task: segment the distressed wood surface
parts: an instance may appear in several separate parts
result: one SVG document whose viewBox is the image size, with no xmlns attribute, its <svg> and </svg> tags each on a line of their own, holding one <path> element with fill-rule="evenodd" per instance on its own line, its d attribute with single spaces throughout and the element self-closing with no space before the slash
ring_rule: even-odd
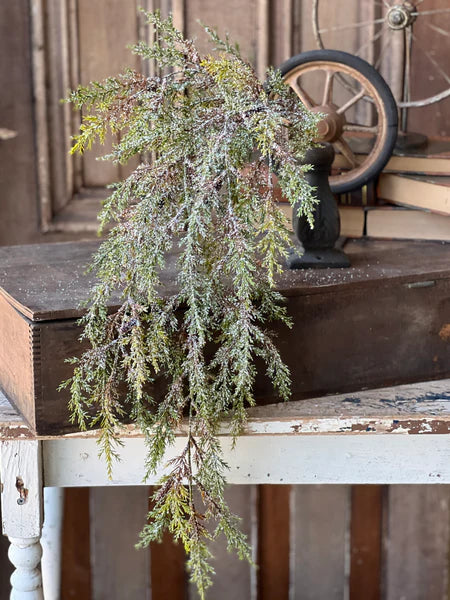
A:
<svg viewBox="0 0 450 600">
<path fill-rule="evenodd" d="M 290 572 L 290 557 L 291 553 L 290 542 L 291 510 L 290 510 L 292 490 L 291 486 L 280 484 L 276 485 L 263 485 L 259 486 L 258 518 L 257 565 L 258 600 L 288 600 L 289 596 Z"/>
<path fill-rule="evenodd" d="M 90 491 L 90 513 L 91 555 L 94 560 L 92 566 L 92 597 L 97 600 L 150 600 L 150 553 L 148 549 L 136 550 L 135 545 L 139 540 L 138 535 L 144 524 L 148 506 L 148 487 L 100 487 Z"/>
<path fill-rule="evenodd" d="M 88 298 L 94 277 L 85 275 L 85 270 L 98 246 L 99 241 L 28 245 L 0 248 L 0 294 L 27 318 L 36 321 L 79 317 L 83 312 L 79 305 Z M 419 281 L 449 279 L 450 244 L 431 242 L 391 242 L 354 240 L 344 247 L 353 264 L 349 269 L 285 270 L 278 280 L 277 287 L 285 296 L 306 296 L 346 290 L 351 285 L 353 289 L 376 290 L 382 285 L 392 286 L 394 282 L 402 285 L 415 284 Z M 166 269 L 162 274 L 162 280 L 169 295 L 174 289 L 176 255 L 170 255 Z"/>
<path fill-rule="evenodd" d="M 27 0 L 18 0 L 14 2 L 2 2 L 0 6 L 0 55 L 2 59 L 0 65 L 0 104 L 1 126 L 17 131 L 17 137 L 0 143 L 0 179 L 2 183 L 2 197 L 0 227 L 0 244 L 15 244 L 33 240 L 38 237 L 39 219 L 36 164 L 40 157 L 35 150 L 35 124 L 33 110 L 33 81 L 31 77 L 32 65 L 31 46 L 32 40 L 30 6 L 35 5 Z"/>
<path fill-rule="evenodd" d="M 43 551 L 41 565 L 43 588 L 45 595 L 45 600 L 60 600 L 61 581 L 62 547 L 62 527 L 64 507 L 64 490 L 60 488 L 53 487 L 43 489 L 44 499 L 44 521 L 42 530 L 41 543 Z"/>
<path fill-rule="evenodd" d="M 254 570 L 246 561 L 241 561 L 234 552 L 228 552 L 226 540 L 223 535 L 209 544 L 213 557 L 213 566 L 215 570 L 212 587 L 208 595 L 215 600 L 227 600 L 241 597 L 247 600 L 257 600 L 256 580 Z M 230 509 L 242 519 L 240 528 L 247 536 L 249 543 L 255 548 L 257 543 L 256 534 L 257 512 L 257 498 L 255 486 L 227 486 L 225 493 L 225 498 Z M 189 600 L 199 600 L 195 585 L 189 584 Z"/>
<path fill-rule="evenodd" d="M 450 432 L 450 379 L 440 380 L 364 391 L 351 394 L 342 394 L 255 407 L 248 410 L 248 422 L 243 432 L 243 436 L 259 436 L 272 435 L 295 436 L 302 434 L 361 434 L 365 435 L 382 434 L 404 434 L 415 435 L 444 434 Z M 4 439 L 31 435 L 22 418 L 0 391 L 0 430 Z M 122 438 L 139 438 L 143 436 L 142 431 L 134 425 L 124 425 L 120 432 Z M 55 437 L 66 439 L 93 438 L 99 436 L 99 430 L 85 432 L 78 432 Z M 181 437 L 186 435 L 187 425 L 182 425 L 176 434 Z M 225 420 L 219 435 L 226 436 L 229 430 Z M 41 440 L 51 436 L 40 436 Z"/>
<path fill-rule="evenodd" d="M 382 542 L 383 496 L 387 489 L 382 486 L 357 485 L 351 487 L 351 505 L 350 546 L 351 551 L 350 562 L 349 597 L 353 599 L 364 598 L 364 600 L 381 600 L 382 566 Z"/>
<path fill-rule="evenodd" d="M 123 71 L 124 67 L 137 68 L 138 64 L 137 57 L 132 54 L 126 46 L 137 41 L 138 22 L 137 17 L 137 4 L 134 0 L 125 3 L 121 0 L 108 0 L 108 2 L 92 2 L 88 0 L 78 0 L 78 29 L 79 43 L 80 83 L 85 85 L 94 80 L 100 80 Z M 120 166 L 110 162 L 98 161 L 97 158 L 109 153 L 112 141 L 109 137 L 108 143 L 104 146 L 96 146 L 93 150 L 83 157 L 83 177 L 84 185 L 91 186 L 103 186 L 120 178 L 122 174 L 122 170 Z M 101 23 L 102 27 L 97 26 Z"/>
<path fill-rule="evenodd" d="M 238 439 L 234 451 L 228 438 L 222 439 L 224 457 L 230 468 L 227 474 L 227 481 L 231 484 L 284 483 L 311 484 L 318 483 L 337 484 L 450 483 L 450 448 L 447 437 L 442 435 L 328 435 L 243 436 Z M 135 485 L 141 483 L 145 474 L 144 458 L 146 451 L 143 439 L 123 439 L 124 445 L 120 450 L 121 461 L 114 465 L 112 482 L 108 479 L 104 462 L 98 456 L 98 448 L 95 439 L 73 439 L 61 438 L 44 441 L 43 448 L 45 471 L 45 485 L 64 486 Z M 162 465 L 182 452 L 186 443 L 186 438 L 178 438 L 163 458 Z M 155 485 L 166 471 L 163 466 L 145 483 Z"/>
<path fill-rule="evenodd" d="M 40 442 L 36 440 L 10 440 L 8 441 L 0 441 L 0 470 L 2 489 L 1 497 L 2 515 L 2 529 L 4 535 L 17 538 L 37 538 L 41 536 L 42 518 L 42 479 Z"/>
<path fill-rule="evenodd" d="M 61 561 L 62 565 L 61 578 L 61 600 L 91 600 L 91 565 L 90 542 L 90 521 L 89 498 L 90 490 L 86 488 L 71 488 L 64 491 L 64 514 L 62 536 L 62 550 Z"/>
<path fill-rule="evenodd" d="M 163 534 L 162 543 L 152 542 L 150 546 L 150 566 L 151 582 L 152 600 L 163 600 L 168 597 L 171 600 L 186 600 L 188 591 L 188 576 L 185 563 L 186 557 L 183 545 L 174 541 L 172 534 L 167 531 Z M 153 508 L 154 504 L 151 498 L 149 498 L 149 511 Z M 151 494 L 157 489 L 151 488 Z M 166 575 L 170 572 L 170 578 Z"/>
<path fill-rule="evenodd" d="M 349 542 L 347 534 L 350 517 L 350 487 L 341 485 L 331 486 L 297 486 L 293 487 L 291 535 L 292 561 L 290 566 L 291 578 L 290 600 L 341 600 L 346 597 L 346 591 L 348 587 L 348 570 Z"/>
<path fill-rule="evenodd" d="M 448 598 L 449 574 L 448 552 L 450 536 L 450 486 L 409 486 L 390 486 L 388 492 L 387 515 L 387 524 L 384 542 L 385 546 L 384 567 L 385 572 L 384 595 L 385 600 L 421 600 L 425 598 L 432 600 L 442 600 Z"/>
<path fill-rule="evenodd" d="M 299 400 L 316 396 L 445 377 L 450 376 L 450 270 L 450 245 L 434 244 L 387 244 L 374 242 L 351 244 L 347 247 L 354 267 L 347 270 L 338 270 L 284 272 L 279 278 L 278 288 L 287 300 L 287 309 L 294 323 L 291 331 L 279 323 L 271 324 L 282 357 L 292 373 L 292 400 Z M 4 308 L 0 313 L 11 339 L 17 338 L 17 343 L 1 344 L 0 383 L 39 435 L 53 435 L 76 429 L 69 421 L 67 409 L 68 392 L 57 392 L 58 385 L 71 375 L 72 369 L 63 359 L 82 353 L 79 341 L 80 329 L 75 319 L 83 312 L 79 304 L 88 298 L 94 279 L 83 274 L 95 244 L 59 244 L 49 249 L 45 246 L 0 249 L 0 257 L 5 265 L 0 274 L 0 299 Z M 253 390 L 258 404 L 274 403 L 274 392 L 263 365 L 257 364 L 258 376 Z M 172 254 L 161 278 L 166 294 L 175 293 L 177 256 Z M 17 382 L 17 362 L 9 348 L 29 355 Z M 164 395 L 164 382 L 160 377 L 152 385 L 150 392 L 156 401 Z M 373 309 L 366 300 L 373 295 L 377 300 Z M 118 296 L 111 298 L 111 311 L 119 301 Z M 425 429 L 439 424 L 424 423 Z"/>
</svg>

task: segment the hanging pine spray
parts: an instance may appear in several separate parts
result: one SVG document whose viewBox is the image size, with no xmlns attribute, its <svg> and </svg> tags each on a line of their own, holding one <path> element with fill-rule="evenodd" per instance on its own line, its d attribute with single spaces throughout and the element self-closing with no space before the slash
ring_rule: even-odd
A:
<svg viewBox="0 0 450 600">
<path fill-rule="evenodd" d="M 98 279 L 91 295 L 89 307 L 81 321 L 90 349 L 74 362 L 73 377 L 61 385 L 70 388 L 72 419 L 83 429 L 98 426 L 100 448 L 110 474 L 118 451 L 121 423 L 127 414 L 140 426 L 146 438 L 148 475 L 156 472 L 183 419 L 187 420 L 187 443 L 182 452 L 166 466 L 148 521 L 141 534 L 141 546 L 160 539 L 166 528 L 185 546 L 192 581 L 204 599 L 213 571 L 208 541 L 223 532 L 230 548 L 249 561 L 252 551 L 224 499 L 226 468 L 218 436 L 221 420 L 228 419 L 233 437 L 239 435 L 246 421 L 246 407 L 254 405 L 255 357 L 263 361 L 276 392 L 283 399 L 289 398 L 290 377 L 267 328 L 272 319 L 289 323 L 281 296 L 274 287 L 276 275 L 282 269 L 289 241 L 288 223 L 274 200 L 272 172 L 276 169 L 282 192 L 292 205 L 301 198 L 299 213 L 313 223 L 314 197 L 298 164 L 315 136 L 318 116 L 307 112 L 276 71 L 269 70 L 264 87 L 228 39 L 222 41 L 213 30 L 205 28 L 215 47 L 215 54 L 201 56 L 192 42 L 183 38 L 170 19 L 162 20 L 158 13 L 145 13 L 149 25 L 155 29 L 156 44 L 139 43 L 131 50 L 143 58 L 155 62 L 165 75 L 150 78 L 131 70 L 72 92 L 68 100 L 85 113 L 72 152 L 84 152 L 95 141 L 103 142 L 108 131 L 121 136 L 108 158 L 122 164 L 135 155 L 153 156 L 153 161 L 142 163 L 127 179 L 115 185 L 99 216 L 102 228 L 112 222 L 112 228 L 90 265 Z M 176 290 L 167 291 L 161 281 L 169 254 L 177 256 Z M 157 404 L 147 390 L 156 377 L 163 376 L 168 386 L 163 399 Z M 112 293 L 120 292 L 121 306 L 111 315 L 107 308 Z"/>
</svg>

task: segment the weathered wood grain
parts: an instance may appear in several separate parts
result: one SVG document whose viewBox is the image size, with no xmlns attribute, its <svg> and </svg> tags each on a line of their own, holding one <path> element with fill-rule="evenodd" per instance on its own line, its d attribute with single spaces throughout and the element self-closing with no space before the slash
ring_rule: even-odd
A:
<svg viewBox="0 0 450 600">
<path fill-rule="evenodd" d="M 79 0 L 78 9 L 80 68 L 80 82 L 84 85 L 93 80 L 100 80 L 119 73 L 126 67 L 136 68 L 138 64 L 137 58 L 127 49 L 127 45 L 137 42 L 138 23 L 137 18 L 137 5 L 135 1 L 125 3 L 121 0 L 110 0 L 98 3 L 87 0 Z M 95 148 L 87 155 L 83 157 L 83 180 L 85 186 L 103 186 L 120 178 L 122 169 L 117 165 L 107 162 L 95 160 L 110 151 L 111 140 L 104 146 Z M 102 27 L 97 26 L 101 23 Z"/>
<path fill-rule="evenodd" d="M 288 600 L 289 596 L 290 570 L 290 508 L 291 486 L 280 484 L 276 485 L 265 485 L 259 486 L 258 520 L 258 600 Z"/>
<path fill-rule="evenodd" d="M 185 566 L 186 560 L 186 555 L 182 544 L 174 542 L 173 535 L 166 531 L 163 535 L 162 543 L 153 542 L 150 546 L 150 558 L 151 588 L 152 600 L 163 600 L 166 598 L 173 600 L 186 600 L 188 592 L 188 577 Z M 150 497 L 149 505 L 149 509 L 153 508 L 153 503 Z M 156 488 L 151 488 L 150 495 L 154 492 Z"/>
<path fill-rule="evenodd" d="M 223 535 L 216 540 L 211 542 L 209 546 L 214 557 L 213 564 L 215 574 L 209 595 L 216 600 L 225 600 L 242 597 L 251 600 L 256 600 L 256 583 L 254 569 L 245 561 L 240 561 L 235 552 L 228 552 L 227 543 Z M 247 536 L 249 543 L 256 547 L 256 525 L 257 521 L 256 486 L 228 486 L 225 492 L 225 498 L 231 510 L 242 519 L 240 528 Z M 195 585 L 189 584 L 189 600 L 197 600 L 198 596 Z"/>
<path fill-rule="evenodd" d="M 422 600 L 423 598 L 440 600 L 448 597 L 448 552 L 450 536 L 450 486 L 408 486 L 390 486 L 388 494 L 384 565 L 385 576 L 384 593 L 385 600 Z"/>
<path fill-rule="evenodd" d="M 34 429 L 36 425 L 34 399 L 34 381 L 32 359 L 32 350 L 30 342 L 30 323 L 27 319 L 19 318 L 17 311 L 0 295 L 0 387 L 7 396 L 14 401 L 29 425 Z"/>
<path fill-rule="evenodd" d="M 91 589 L 90 521 L 89 508 L 89 488 L 73 488 L 64 490 L 64 514 L 62 534 L 62 551 L 61 562 L 62 566 L 61 577 L 61 600 L 91 600 L 92 596 Z"/>
<path fill-rule="evenodd" d="M 267 0 L 249 0 L 244 3 L 239 0 L 230 0 L 220 7 L 216 2 L 209 0 L 188 0 L 186 4 L 185 25 L 185 32 L 188 37 L 197 37 L 197 43 L 201 52 L 211 52 L 212 47 L 201 27 L 198 20 L 213 27 L 217 27 L 220 35 L 223 36 L 228 32 L 232 41 L 238 43 L 244 57 L 255 65 L 259 42 L 257 30 L 257 2 L 267 2 Z"/>
<path fill-rule="evenodd" d="M 382 541 L 383 497 L 385 490 L 382 486 L 357 485 L 351 487 L 351 511 L 350 542 L 351 554 L 350 561 L 349 598 L 353 600 L 360 598 L 367 600 L 381 600 Z"/>
<path fill-rule="evenodd" d="M 350 519 L 350 486 L 316 486 L 294 486 L 292 493 L 291 550 L 291 581 L 290 600 L 322 600 L 326 598 L 330 600 L 341 600 L 345 597 L 348 584 L 348 566 L 349 554 L 348 531 Z"/>
<path fill-rule="evenodd" d="M 0 104 L 1 126 L 18 132 L 15 138 L 0 142 L 0 175 L 2 193 L 0 227 L 0 244 L 17 244 L 36 239 L 38 232 L 39 210 L 37 200 L 37 184 L 36 163 L 38 159 L 35 149 L 33 110 L 33 95 L 31 73 L 31 38 L 30 3 L 26 0 L 18 0 L 14 2 L 2 2 L 0 6 L 0 55 L 2 59 L 0 63 Z"/>
<path fill-rule="evenodd" d="M 305 484 L 351 484 L 450 483 L 450 451 L 447 436 L 439 435 L 327 435 L 243 436 L 237 440 L 235 452 L 229 439 L 223 439 L 221 443 L 226 462 L 231 466 L 226 479 L 231 484 L 290 483 Z M 46 440 L 43 446 L 46 485 L 83 486 L 107 485 L 109 481 L 103 460 L 98 457 L 98 447 L 95 439 L 64 438 Z M 112 484 L 117 485 L 133 485 L 145 476 L 144 459 L 146 452 L 143 438 L 124 438 L 124 446 L 120 450 L 122 461 L 114 465 Z M 179 455 L 186 444 L 186 438 L 177 438 L 175 444 L 166 453 L 163 463 Z M 166 472 L 162 466 L 159 471 L 147 481 L 148 485 L 155 485 Z"/>
<path fill-rule="evenodd" d="M 0 441 L 0 469 L 2 493 L 0 495 L 2 511 L 2 533 L 11 538 L 27 539 L 40 538 L 42 523 L 42 479 L 40 442 L 36 440 L 10 440 L 8 441 Z"/>
<path fill-rule="evenodd" d="M 427 243 L 393 245 L 361 242 L 347 246 L 353 266 L 345 270 L 283 272 L 276 284 L 287 300 L 287 308 L 293 322 L 291 331 L 277 323 L 272 325 L 281 354 L 292 374 L 292 398 L 296 400 L 313 396 L 448 377 L 450 373 L 450 341 L 445 333 L 450 323 L 450 245 Z M 32 362 L 23 373 L 24 381 L 31 381 L 35 415 L 25 415 L 31 424 L 35 418 L 38 434 L 54 434 L 67 428 L 66 395 L 57 392 L 58 385 L 71 373 L 64 359 L 82 352 L 78 339 L 80 332 L 75 319 L 83 313 L 80 305 L 88 296 L 94 277 L 84 275 L 85 267 L 96 247 L 95 243 L 68 244 L 0 249 L 0 258 L 4 265 L 0 277 L 0 293 L 7 317 L 5 327 L 27 330 L 27 336 L 17 336 L 20 345 L 28 347 Z M 255 395 L 259 403 L 272 403 L 276 400 L 262 364 L 258 364 L 259 375 L 255 384 Z M 166 294 L 176 292 L 176 256 L 172 254 L 161 278 Z M 14 312 L 11 306 L 33 321 L 45 322 L 24 325 L 19 314 Z M 156 399 L 165 392 L 159 380 L 153 390 Z M 20 403 L 19 395 L 4 387 L 13 402 Z M 6 362 L 10 353 L 8 345 L 2 349 Z M 111 309 L 120 301 L 117 297 L 111 299 Z M 51 408 L 51 423 L 46 423 L 46 414 Z M 377 298 L 373 306 L 367 300 L 371 297 Z"/>
<path fill-rule="evenodd" d="M 151 600 L 150 583 L 150 554 L 148 549 L 138 550 L 134 546 L 138 541 L 138 535 L 144 524 L 148 506 L 148 487 L 100 487 L 90 491 L 90 505 L 91 563 L 92 597 L 97 600 Z"/>
</svg>

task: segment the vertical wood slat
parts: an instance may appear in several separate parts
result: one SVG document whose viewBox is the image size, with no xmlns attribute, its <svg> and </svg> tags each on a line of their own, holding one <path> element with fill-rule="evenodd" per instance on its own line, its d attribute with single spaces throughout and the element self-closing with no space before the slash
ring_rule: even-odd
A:
<svg viewBox="0 0 450 600">
<path fill-rule="evenodd" d="M 291 57 L 293 53 L 294 5 L 294 0 L 279 0 L 275 2 L 271 0 L 269 9 L 270 13 L 269 30 L 268 32 L 270 41 L 269 55 L 268 59 L 270 65 L 278 66 L 284 61 Z"/>
<path fill-rule="evenodd" d="M 218 600 L 228 600 L 232 598 L 244 598 L 248 600 L 257 600 L 254 587 L 253 568 L 245 561 L 240 561 L 234 550 L 231 554 L 227 550 L 227 544 L 223 535 L 209 544 L 213 555 L 213 566 L 216 572 L 213 578 L 213 584 L 206 596 Z M 257 508 L 256 501 L 255 486 L 243 485 L 234 485 L 226 488 L 225 493 L 225 499 L 232 512 L 241 518 L 240 528 L 247 535 L 249 543 L 254 547 L 255 543 L 253 523 Z M 198 595 L 194 585 L 189 584 L 189 600 L 198 600 Z"/>
<path fill-rule="evenodd" d="M 73 186 L 72 161 L 69 155 L 71 130 L 71 122 L 70 107 L 66 104 L 61 104 L 60 100 L 67 95 L 70 85 L 68 8 L 66 0 L 47 0 L 45 4 L 46 44 L 47 95 L 46 96 L 48 119 L 52 208 L 54 213 L 62 209 L 71 198 Z"/>
<path fill-rule="evenodd" d="M 200 20 L 209 26 L 218 28 L 219 35 L 223 36 L 229 32 L 231 41 L 239 44 L 242 55 L 253 64 L 257 62 L 256 58 L 258 50 L 257 35 L 257 28 L 258 12 L 257 3 L 261 1 L 268 3 L 268 0 L 248 0 L 244 2 L 240 0 L 228 0 L 224 3 L 208 0 L 187 0 L 185 14 L 185 35 L 190 38 L 195 37 L 197 47 L 201 53 L 210 53 L 212 47 L 198 22 Z"/>
<path fill-rule="evenodd" d="M 82 84 L 86 84 L 93 80 L 100 80 L 120 72 L 126 67 L 136 68 L 138 64 L 137 58 L 127 49 L 127 45 L 136 41 L 137 23 L 137 2 L 133 1 L 125 3 L 121 0 L 108 0 L 104 2 L 93 2 L 89 0 L 78 0 L 79 45 L 80 59 L 80 75 Z M 103 147 L 97 147 L 83 157 L 83 170 L 84 186 L 103 186 L 120 178 L 121 174 L 126 174 L 128 167 L 120 168 L 109 161 L 99 161 L 95 159 L 108 153 L 111 147 L 111 142 Z"/>
<path fill-rule="evenodd" d="M 257 0 L 257 22 L 256 39 L 257 43 L 256 66 L 256 71 L 260 79 L 264 81 L 266 68 L 269 66 L 270 54 L 270 37 L 269 33 L 270 23 L 269 0 Z"/>
<path fill-rule="evenodd" d="M 61 600 L 91 600 L 90 538 L 89 492 L 89 488 L 69 488 L 64 491 L 64 511 L 62 535 L 62 554 L 61 561 L 62 565 L 61 580 Z"/>
<path fill-rule="evenodd" d="M 45 50 L 46 46 L 45 41 L 43 0 L 30 0 L 32 31 L 32 61 L 33 79 L 34 121 L 37 158 L 36 156 L 38 183 L 39 207 L 41 227 L 43 231 L 48 231 L 52 218 L 52 211 L 50 185 L 49 139 L 48 132 L 46 85 Z"/>
<path fill-rule="evenodd" d="M 292 492 L 291 525 L 291 560 L 290 569 L 291 577 L 290 600 L 341 600 L 347 597 L 348 586 L 349 532 L 350 510 L 350 486 L 338 485 L 321 486 L 317 485 L 295 485 Z"/>
<path fill-rule="evenodd" d="M 385 577 L 383 598 L 387 600 L 443 600 L 448 597 L 449 575 L 448 559 L 450 536 L 450 485 L 397 485 L 389 487 L 387 506 L 388 511 L 385 544 Z"/>
<path fill-rule="evenodd" d="M 353 485 L 351 491 L 351 558 L 349 592 L 349 600 L 357 600 L 361 598 L 365 600 L 380 600 L 381 595 L 381 560 L 382 538 L 382 508 L 384 487 L 377 485 Z"/>
<path fill-rule="evenodd" d="M 150 546 L 150 560 L 151 600 L 186 600 L 187 596 L 187 575 L 185 567 L 185 562 L 186 556 L 182 543 L 175 543 L 171 534 L 165 531 L 161 543 L 152 543 Z M 152 507 L 152 501 L 150 496 L 149 503 L 149 511 Z M 154 487 L 149 494 L 152 495 L 155 489 Z"/>
<path fill-rule="evenodd" d="M 138 535 L 144 524 L 148 509 L 149 490 L 146 486 L 132 487 L 94 487 L 90 492 L 90 509 L 92 596 L 94 600 L 151 600 L 150 581 L 150 552 L 148 548 L 136 550 L 135 545 L 139 539 Z"/>
<path fill-rule="evenodd" d="M 78 0 L 68 0 L 68 17 L 69 53 L 69 87 L 74 90 L 81 81 L 80 68 L 78 18 Z M 72 188 L 73 192 L 77 192 L 82 186 L 82 160 L 80 155 L 76 154 L 71 156 L 72 164 Z M 78 131 L 81 123 L 81 117 L 79 111 L 70 110 L 70 125 L 71 135 Z"/>
<path fill-rule="evenodd" d="M 289 561 L 290 541 L 289 537 L 290 521 L 290 503 L 291 485 L 261 485 L 259 489 L 258 542 L 258 600 L 289 600 Z"/>
</svg>

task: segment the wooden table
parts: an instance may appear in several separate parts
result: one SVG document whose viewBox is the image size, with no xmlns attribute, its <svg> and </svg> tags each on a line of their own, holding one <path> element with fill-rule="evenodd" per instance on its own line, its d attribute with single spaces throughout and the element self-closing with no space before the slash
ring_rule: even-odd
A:
<svg viewBox="0 0 450 600">
<path fill-rule="evenodd" d="M 253 408 L 249 412 L 248 426 L 232 451 L 226 425 L 222 433 L 225 458 L 230 467 L 227 480 L 232 484 L 284 483 L 289 484 L 349 484 L 450 483 L 450 439 L 446 436 L 450 431 L 450 379 L 420 383 Z M 3 532 L 10 540 L 10 558 L 16 569 L 12 576 L 12 598 L 19 600 L 38 600 L 44 597 L 40 568 L 43 515 L 43 489 L 77 486 L 143 485 L 145 448 L 142 434 L 136 427 L 126 426 L 120 434 L 124 445 L 120 452 L 122 460 L 116 464 L 112 481 L 108 480 L 104 462 L 99 459 L 95 432 L 49 437 L 35 437 L 4 396 L 0 394 L 0 455 L 2 524 Z M 176 454 L 187 440 L 181 427 L 174 446 L 167 454 L 167 459 Z M 144 483 L 155 484 L 161 475 L 162 471 Z M 50 561 L 50 570 L 57 571 L 57 559 Z M 50 587 L 52 576 L 49 572 L 45 585 Z M 51 514 L 45 514 L 44 530 Z"/>
</svg>

